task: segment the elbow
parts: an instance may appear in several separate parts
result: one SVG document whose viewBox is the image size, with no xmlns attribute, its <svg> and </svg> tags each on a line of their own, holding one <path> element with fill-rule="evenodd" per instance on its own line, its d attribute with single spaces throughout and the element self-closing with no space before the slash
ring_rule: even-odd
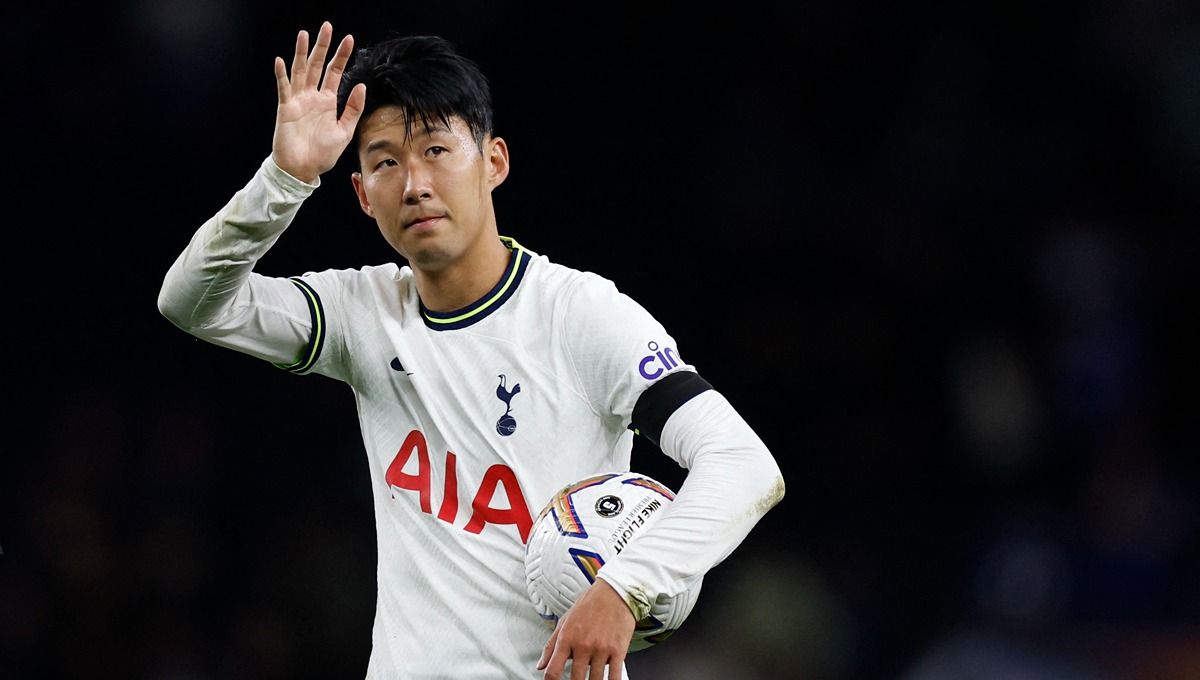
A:
<svg viewBox="0 0 1200 680">
<path fill-rule="evenodd" d="M 160 314 L 177 327 L 190 332 L 194 324 L 194 316 L 189 305 L 182 304 L 178 301 L 177 296 L 172 296 L 170 290 L 164 286 L 159 292 L 157 299 L 157 307 Z"/>
<path fill-rule="evenodd" d="M 177 326 L 184 326 L 181 322 L 183 315 L 178 307 L 172 304 L 166 288 L 160 290 L 157 299 L 157 306 L 159 313 L 173 324 Z"/>
<path fill-rule="evenodd" d="M 782 474 L 777 473 L 767 492 L 761 498 L 759 504 L 760 512 L 764 514 L 781 502 L 786 492 L 786 485 Z"/>
<path fill-rule="evenodd" d="M 758 504 L 761 514 L 766 512 L 782 501 L 786 492 L 786 483 L 776 460 L 768 453 L 769 466 L 767 465 L 768 474 L 764 475 L 766 479 L 766 490 L 762 495 Z"/>
</svg>

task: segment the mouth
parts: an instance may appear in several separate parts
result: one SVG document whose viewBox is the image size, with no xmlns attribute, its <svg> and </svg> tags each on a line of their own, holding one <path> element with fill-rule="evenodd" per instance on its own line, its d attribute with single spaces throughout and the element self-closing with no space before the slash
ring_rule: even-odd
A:
<svg viewBox="0 0 1200 680">
<path fill-rule="evenodd" d="M 410 220 L 407 220 L 404 224 L 404 229 L 406 230 L 414 227 L 419 229 L 431 227 L 443 217 L 439 215 L 432 216 L 420 216 Z"/>
</svg>

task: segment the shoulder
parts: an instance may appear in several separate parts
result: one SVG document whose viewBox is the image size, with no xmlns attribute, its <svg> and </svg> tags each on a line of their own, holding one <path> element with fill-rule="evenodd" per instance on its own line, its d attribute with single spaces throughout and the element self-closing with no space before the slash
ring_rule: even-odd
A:
<svg viewBox="0 0 1200 680">
<path fill-rule="evenodd" d="M 601 274 L 539 260 L 538 267 L 542 280 L 538 285 L 545 303 L 553 308 L 553 315 L 562 321 L 563 326 L 573 336 L 581 335 L 598 340 L 622 334 L 632 329 L 645 329 L 647 325 L 657 328 L 658 323 L 642 305 L 626 293 L 611 279 Z"/>
<path fill-rule="evenodd" d="M 407 267 L 401 267 L 394 263 L 386 263 L 374 265 L 366 265 L 356 268 L 330 268 L 322 270 L 313 270 L 304 272 L 300 277 L 306 279 L 317 279 L 333 281 L 356 282 L 380 280 L 380 279 L 395 281 L 411 276 L 411 270 Z"/>
<path fill-rule="evenodd" d="M 620 295 L 616 285 L 612 280 L 598 273 L 573 267 L 553 261 L 546 256 L 531 252 L 531 261 L 530 272 L 536 283 L 536 288 L 544 295 L 553 299 L 559 303 L 575 304 L 590 301 L 594 302 Z"/>
<path fill-rule="evenodd" d="M 592 322 L 611 325 L 614 318 L 623 319 L 647 317 L 646 309 L 622 291 L 612 279 L 595 271 L 582 269 L 555 261 L 546 255 L 530 249 L 522 245 L 521 249 L 530 257 L 527 276 L 530 280 L 530 295 L 525 299 L 534 299 L 539 308 L 567 321 L 568 326 Z"/>
<path fill-rule="evenodd" d="M 402 289 L 411 284 L 412 272 L 407 266 L 401 267 L 394 263 L 386 263 L 375 265 L 368 265 L 356 268 L 332 268 L 316 271 L 308 271 L 294 279 L 314 286 L 322 293 L 340 296 L 355 296 L 377 291 Z"/>
</svg>

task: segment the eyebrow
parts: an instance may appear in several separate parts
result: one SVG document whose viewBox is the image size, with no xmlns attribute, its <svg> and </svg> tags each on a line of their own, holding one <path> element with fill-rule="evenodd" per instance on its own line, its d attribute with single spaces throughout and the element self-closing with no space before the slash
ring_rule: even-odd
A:
<svg viewBox="0 0 1200 680">
<path fill-rule="evenodd" d="M 421 125 L 419 131 L 412 132 L 411 137 L 414 140 L 420 137 L 429 137 L 439 133 L 450 133 L 452 129 L 442 124 L 439 123 L 431 125 Z M 380 149 L 391 148 L 395 146 L 391 140 L 385 139 L 377 139 L 368 143 L 365 149 L 365 153 L 370 153 Z"/>
</svg>

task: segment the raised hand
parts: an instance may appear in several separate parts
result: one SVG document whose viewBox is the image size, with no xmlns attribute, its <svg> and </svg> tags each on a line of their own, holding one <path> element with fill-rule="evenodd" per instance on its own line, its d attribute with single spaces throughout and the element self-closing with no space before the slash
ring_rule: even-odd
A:
<svg viewBox="0 0 1200 680">
<path fill-rule="evenodd" d="M 366 87 L 360 83 L 351 91 L 340 120 L 337 115 L 337 92 L 342 75 L 353 49 L 353 37 L 348 34 L 342 39 L 326 71 L 324 63 L 331 43 L 332 25 L 327 21 L 321 25 L 312 52 L 308 52 L 309 34 L 303 30 L 299 32 L 289 75 L 282 57 L 276 57 L 274 67 L 278 93 L 278 106 L 272 149 L 273 160 L 284 171 L 299 179 L 311 183 L 334 166 L 351 139 L 363 109 Z"/>
</svg>

